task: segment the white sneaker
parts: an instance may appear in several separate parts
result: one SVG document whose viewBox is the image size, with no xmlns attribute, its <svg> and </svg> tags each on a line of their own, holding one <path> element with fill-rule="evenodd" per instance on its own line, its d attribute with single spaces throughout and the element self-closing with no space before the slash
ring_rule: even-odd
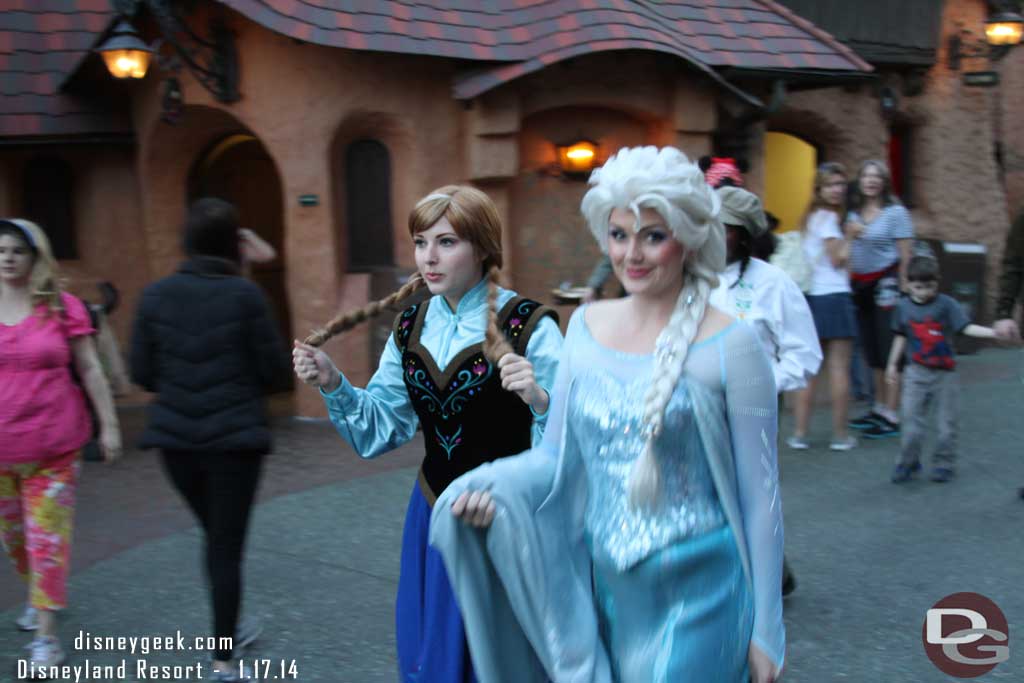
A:
<svg viewBox="0 0 1024 683">
<path fill-rule="evenodd" d="M 37 636 L 32 642 L 29 647 L 30 651 L 29 662 L 30 667 L 45 668 L 59 665 L 66 660 L 66 656 L 57 637 L 53 636 Z"/>
<path fill-rule="evenodd" d="M 789 448 L 796 450 L 805 450 L 811 447 L 804 437 L 793 435 L 786 439 L 786 443 Z"/>
<path fill-rule="evenodd" d="M 38 611 L 34 608 L 27 605 L 21 616 L 16 619 L 15 623 L 19 630 L 24 631 L 33 631 L 37 630 L 39 626 L 38 621 Z"/>
<path fill-rule="evenodd" d="M 843 439 L 839 440 L 834 440 L 829 444 L 829 449 L 833 451 L 850 451 L 858 445 L 857 439 L 850 434 Z"/>
<path fill-rule="evenodd" d="M 237 624 L 233 644 L 235 648 L 243 648 L 247 647 L 257 640 L 262 633 L 263 627 L 261 621 L 255 617 L 242 617 Z"/>
<path fill-rule="evenodd" d="M 251 681 L 255 681 L 255 675 L 253 670 L 248 665 L 240 664 L 226 671 L 216 670 L 211 671 L 209 680 L 225 683 L 245 683 Z"/>
</svg>

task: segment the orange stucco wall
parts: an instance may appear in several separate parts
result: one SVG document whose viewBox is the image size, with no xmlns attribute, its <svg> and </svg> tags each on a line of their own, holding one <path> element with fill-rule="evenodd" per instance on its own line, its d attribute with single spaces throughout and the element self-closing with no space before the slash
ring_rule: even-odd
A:
<svg viewBox="0 0 1024 683">
<path fill-rule="evenodd" d="M 71 165 L 74 181 L 73 207 L 78 259 L 60 261 L 61 275 L 65 278 L 68 291 L 88 300 L 99 301 L 96 283 L 110 280 L 121 292 L 121 306 L 111 315 L 110 322 L 120 340 L 127 340 L 132 316 L 138 296 L 150 277 L 143 235 L 138 185 L 133 168 L 133 151 L 127 146 L 78 145 L 74 146 L 49 146 L 39 151 L 47 156 L 63 159 Z M 4 151 L 0 163 L 0 215 L 20 215 L 22 206 L 21 171 L 37 151 L 28 149 Z"/>
</svg>

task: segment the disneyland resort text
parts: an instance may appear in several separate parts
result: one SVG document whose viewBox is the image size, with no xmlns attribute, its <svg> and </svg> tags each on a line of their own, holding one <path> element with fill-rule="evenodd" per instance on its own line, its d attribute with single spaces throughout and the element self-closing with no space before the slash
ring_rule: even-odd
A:
<svg viewBox="0 0 1024 683">
<path fill-rule="evenodd" d="M 24 660 L 18 660 L 17 680 L 32 680 L 42 678 L 53 681 L 64 681 L 78 683 L 89 681 L 120 681 L 129 680 L 128 675 L 130 670 L 135 680 L 142 681 L 150 680 L 177 681 L 202 680 L 204 664 L 198 662 L 190 665 L 151 665 L 144 659 L 134 660 L 129 667 L 129 660 L 122 660 L 118 665 L 103 665 L 93 664 L 87 658 L 82 664 L 51 666 L 36 666 Z"/>
</svg>

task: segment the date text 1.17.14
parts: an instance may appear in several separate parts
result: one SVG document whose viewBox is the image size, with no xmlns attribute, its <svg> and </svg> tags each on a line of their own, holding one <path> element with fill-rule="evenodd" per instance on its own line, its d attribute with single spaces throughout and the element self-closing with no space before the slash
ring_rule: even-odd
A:
<svg viewBox="0 0 1024 683">
<path fill-rule="evenodd" d="M 295 660 L 277 659 L 239 659 L 239 672 L 241 677 L 250 666 L 254 678 L 259 681 L 282 680 L 295 680 L 299 676 Z"/>
</svg>

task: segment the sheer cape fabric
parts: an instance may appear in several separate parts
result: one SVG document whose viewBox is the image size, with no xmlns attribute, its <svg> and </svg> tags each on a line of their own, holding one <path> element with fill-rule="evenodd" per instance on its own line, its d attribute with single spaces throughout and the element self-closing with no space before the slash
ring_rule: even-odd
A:
<svg viewBox="0 0 1024 683">
<path fill-rule="evenodd" d="M 587 488 L 583 457 L 565 424 L 567 409 L 582 370 L 600 368 L 623 379 L 640 372 L 643 364 L 627 363 L 624 355 L 601 346 L 591 337 L 583 318 L 585 307 L 577 310 L 570 323 L 555 383 L 547 428 L 541 445 L 521 454 L 484 465 L 456 480 L 438 500 L 432 512 L 430 542 L 441 552 L 464 619 L 475 671 L 480 680 L 497 683 L 612 683 L 612 668 L 600 635 L 591 584 L 591 558 L 585 537 Z M 785 638 L 780 595 L 783 533 L 776 453 L 777 399 L 771 366 L 752 329 L 735 322 L 719 333 L 692 345 L 682 379 L 690 396 L 720 503 L 736 539 L 745 575 L 754 596 L 755 616 L 752 640 L 781 668 L 784 660 Z M 490 529 L 478 530 L 451 516 L 450 505 L 465 490 L 489 490 L 498 508 Z"/>
</svg>

